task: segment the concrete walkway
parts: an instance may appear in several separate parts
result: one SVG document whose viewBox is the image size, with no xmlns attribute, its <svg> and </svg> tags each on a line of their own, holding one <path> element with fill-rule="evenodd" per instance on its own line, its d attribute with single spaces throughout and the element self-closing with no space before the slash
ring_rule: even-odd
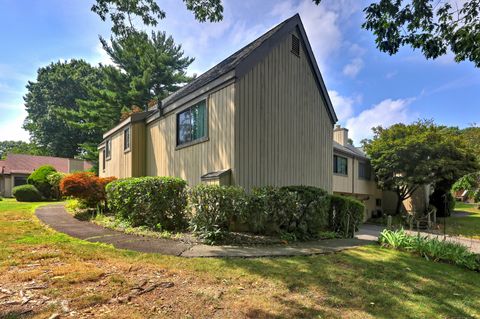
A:
<svg viewBox="0 0 480 319">
<path fill-rule="evenodd" d="M 36 215 L 43 223 L 56 230 L 74 237 L 92 242 L 111 244 L 116 248 L 151 253 L 156 253 L 186 257 L 269 257 L 309 255 L 331 253 L 375 243 L 375 232 L 378 236 L 379 230 L 369 230 L 363 234 L 361 231 L 358 238 L 325 240 L 291 244 L 287 245 L 253 246 L 246 247 L 240 246 L 225 246 L 193 245 L 174 240 L 147 237 L 129 234 L 104 228 L 91 222 L 78 220 L 69 214 L 62 205 L 51 205 L 37 208 Z"/>
</svg>

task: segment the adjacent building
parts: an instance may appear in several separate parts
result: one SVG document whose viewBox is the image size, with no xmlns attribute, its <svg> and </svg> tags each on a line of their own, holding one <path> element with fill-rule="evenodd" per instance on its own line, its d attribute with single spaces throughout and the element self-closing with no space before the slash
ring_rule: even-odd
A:
<svg viewBox="0 0 480 319">
<path fill-rule="evenodd" d="M 11 197 L 13 187 L 22 185 L 27 183 L 28 176 L 37 168 L 44 165 L 52 165 L 58 172 L 69 173 L 77 171 L 83 171 L 88 170 L 93 166 L 88 162 L 83 160 L 44 156 L 37 156 L 21 154 L 8 154 L 5 160 L 0 160 L 0 196 L 7 197 Z"/>
</svg>

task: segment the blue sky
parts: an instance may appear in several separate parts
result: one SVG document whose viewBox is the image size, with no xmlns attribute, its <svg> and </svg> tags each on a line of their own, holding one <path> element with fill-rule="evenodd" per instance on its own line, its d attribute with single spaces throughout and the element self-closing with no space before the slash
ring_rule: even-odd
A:
<svg viewBox="0 0 480 319">
<path fill-rule="evenodd" d="M 371 135 L 370 127 L 380 125 L 386 126 L 399 122 L 410 122 L 420 118 L 430 118 L 441 124 L 464 127 L 472 123 L 480 124 L 480 72 L 469 62 L 455 63 L 451 54 L 436 60 L 427 60 L 418 52 L 405 47 L 396 56 L 389 56 L 376 50 L 372 34 L 360 28 L 363 18 L 362 8 L 370 2 L 359 0 L 324 0 L 320 6 L 313 5 L 311 0 L 224 0 L 224 20 L 219 23 L 200 23 L 194 20 L 192 13 L 186 10 L 182 0 L 158 0 L 159 5 L 167 12 L 167 16 L 156 28 L 173 35 L 177 43 L 181 43 L 187 55 L 197 58 L 188 72 L 200 74 L 283 20 L 298 12 L 302 18 L 319 65 L 341 124 L 347 126 L 356 142 Z M 90 9 L 93 0 L 0 0 L 0 41 L 2 49 L 0 53 L 0 139 L 28 140 L 28 133 L 20 128 L 26 115 L 23 105 L 26 81 L 34 81 L 37 69 L 53 61 L 75 58 L 82 58 L 93 64 L 110 62 L 98 43 L 98 35 L 109 36 L 109 23 L 102 22 Z"/>
</svg>

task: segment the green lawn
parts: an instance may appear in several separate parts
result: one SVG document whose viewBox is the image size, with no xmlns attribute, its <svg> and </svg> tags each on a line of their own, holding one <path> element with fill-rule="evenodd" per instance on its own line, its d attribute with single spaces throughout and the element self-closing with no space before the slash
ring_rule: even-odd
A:
<svg viewBox="0 0 480 319">
<path fill-rule="evenodd" d="M 478 209 L 478 204 L 456 203 L 455 211 L 451 217 L 447 218 L 446 223 L 446 229 L 447 233 L 451 235 L 462 236 L 476 239 L 480 239 L 480 209 Z M 456 217 L 455 214 L 462 213 L 468 213 L 468 216 L 462 217 Z M 441 229 L 443 232 L 443 218 L 438 221 L 441 225 Z"/>
<path fill-rule="evenodd" d="M 61 303 L 68 304 L 69 311 L 75 311 L 73 318 L 89 313 L 101 318 L 141 318 L 148 317 L 171 318 L 289 318 L 293 317 L 318 318 L 480 318 L 480 274 L 446 264 L 434 263 L 406 253 L 370 246 L 335 254 L 308 257 L 245 259 L 189 259 L 117 250 L 110 246 L 77 240 L 44 227 L 33 215 L 33 209 L 41 204 L 17 203 L 11 200 L 5 200 L 0 203 L 0 287 L 18 293 L 33 282 L 42 287 L 31 291 L 31 300 L 25 304 L 3 305 L 4 298 L 0 298 L 0 318 L 8 313 L 10 318 L 17 318 L 27 311 L 32 317 L 47 318 L 53 313 L 61 311 Z M 173 282 L 172 288 L 157 288 L 133 298 L 128 302 L 109 302 L 113 297 L 125 296 L 136 289 L 158 282 Z M 46 296 L 49 302 L 35 302 Z"/>
</svg>

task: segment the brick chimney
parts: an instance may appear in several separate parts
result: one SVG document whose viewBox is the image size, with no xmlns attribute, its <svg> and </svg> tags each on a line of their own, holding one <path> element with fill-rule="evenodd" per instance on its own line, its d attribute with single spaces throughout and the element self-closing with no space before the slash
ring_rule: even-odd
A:
<svg viewBox="0 0 480 319">
<path fill-rule="evenodd" d="M 334 129 L 333 136 L 334 141 L 344 146 L 346 146 L 348 143 L 348 129 L 344 128 L 339 125 L 336 125 Z"/>
</svg>

